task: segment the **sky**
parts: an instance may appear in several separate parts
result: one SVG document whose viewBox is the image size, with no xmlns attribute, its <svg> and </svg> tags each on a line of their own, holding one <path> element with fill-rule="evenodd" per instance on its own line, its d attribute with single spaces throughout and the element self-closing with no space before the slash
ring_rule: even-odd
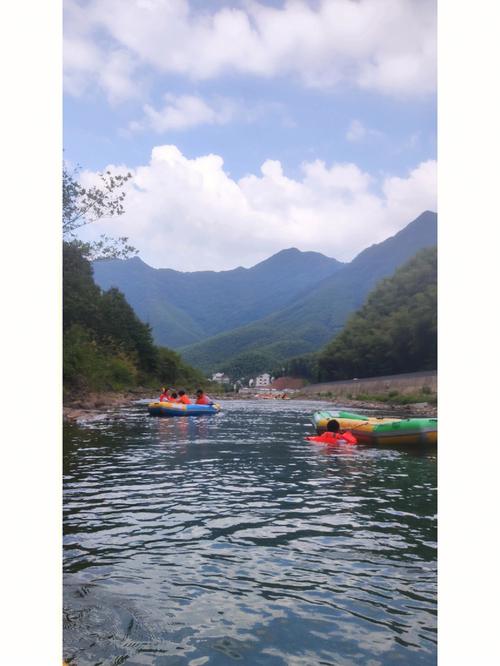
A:
<svg viewBox="0 0 500 666">
<path fill-rule="evenodd" d="M 393 235 L 425 210 L 436 210 L 436 0 L 212 0 L 64 0 L 64 157 L 70 166 L 80 165 L 82 184 L 96 183 L 100 171 L 130 172 L 124 215 L 86 227 L 81 236 L 89 240 L 101 234 L 128 236 L 146 264 L 183 270 L 226 270 L 240 265 L 248 267 L 287 247 L 318 251 L 346 262 L 366 247 Z"/>
</svg>

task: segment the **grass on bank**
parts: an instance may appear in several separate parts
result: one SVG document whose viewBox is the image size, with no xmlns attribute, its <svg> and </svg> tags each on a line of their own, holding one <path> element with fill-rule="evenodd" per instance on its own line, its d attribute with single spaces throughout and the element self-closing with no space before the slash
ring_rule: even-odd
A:
<svg viewBox="0 0 500 666">
<path fill-rule="evenodd" d="M 409 393 L 400 393 L 396 390 L 390 390 L 386 392 L 378 393 L 356 393 L 336 394 L 331 391 L 320 393 L 318 396 L 341 401 L 343 397 L 350 400 L 356 400 L 368 402 L 378 402 L 393 405 L 403 405 L 419 403 L 427 403 L 431 405 L 437 405 L 437 393 L 433 392 L 429 387 L 424 386 L 422 389 Z"/>
</svg>

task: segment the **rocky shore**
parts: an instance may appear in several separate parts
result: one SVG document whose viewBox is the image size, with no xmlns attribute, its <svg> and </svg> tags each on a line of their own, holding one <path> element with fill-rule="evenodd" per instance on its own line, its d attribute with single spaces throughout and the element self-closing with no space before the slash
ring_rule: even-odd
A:
<svg viewBox="0 0 500 666">
<path fill-rule="evenodd" d="M 114 411 L 119 407 L 129 405 L 138 400 L 150 398 L 154 392 L 146 389 L 134 389 L 136 390 L 125 392 L 112 392 L 90 393 L 80 397 L 66 398 L 63 405 L 63 420 L 69 422 L 78 422 L 91 420 Z"/>
</svg>

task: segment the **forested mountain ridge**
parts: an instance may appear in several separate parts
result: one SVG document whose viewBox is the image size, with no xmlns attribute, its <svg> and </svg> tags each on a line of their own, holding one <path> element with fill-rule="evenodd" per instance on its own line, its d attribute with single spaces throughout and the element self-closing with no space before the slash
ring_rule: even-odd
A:
<svg viewBox="0 0 500 666">
<path fill-rule="evenodd" d="M 319 379 L 324 381 L 366 376 L 404 373 L 437 368 L 437 251 L 435 247 L 422 250 L 397 270 L 393 276 L 382 280 L 370 294 L 362 308 L 350 317 L 341 333 L 330 342 L 318 356 Z"/>
<path fill-rule="evenodd" d="M 337 271 L 344 265 L 340 262 L 316 252 L 302 252 L 294 248 L 282 251 L 248 269 L 240 267 L 229 271 L 203 271 L 187 273 L 168 269 L 153 269 L 139 259 L 97 261 L 93 264 L 95 280 L 104 290 L 114 286 L 123 292 L 139 317 L 152 326 L 155 342 L 177 348 L 205 339 L 222 331 L 230 330 L 259 319 L 289 304 L 306 290 Z"/>
<path fill-rule="evenodd" d="M 335 335 L 341 331 L 349 315 L 362 305 L 367 295 L 379 280 L 392 274 L 396 268 L 413 256 L 422 248 L 435 246 L 437 242 L 437 215 L 427 210 L 394 236 L 363 251 L 351 262 L 317 284 L 290 305 L 256 322 L 183 349 L 181 353 L 190 363 L 207 371 L 217 368 L 230 372 L 249 367 L 254 356 L 254 372 L 275 366 L 293 357 L 317 351 Z"/>
</svg>

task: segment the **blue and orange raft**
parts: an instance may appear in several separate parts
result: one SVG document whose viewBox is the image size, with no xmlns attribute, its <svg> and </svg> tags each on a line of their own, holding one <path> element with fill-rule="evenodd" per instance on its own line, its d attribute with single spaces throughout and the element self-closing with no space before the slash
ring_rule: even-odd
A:
<svg viewBox="0 0 500 666">
<path fill-rule="evenodd" d="M 220 405 L 215 403 L 210 405 L 174 403 L 162 401 L 164 402 L 153 402 L 148 405 L 148 411 L 151 416 L 173 417 L 178 416 L 209 415 L 218 413 L 221 409 Z"/>
</svg>

